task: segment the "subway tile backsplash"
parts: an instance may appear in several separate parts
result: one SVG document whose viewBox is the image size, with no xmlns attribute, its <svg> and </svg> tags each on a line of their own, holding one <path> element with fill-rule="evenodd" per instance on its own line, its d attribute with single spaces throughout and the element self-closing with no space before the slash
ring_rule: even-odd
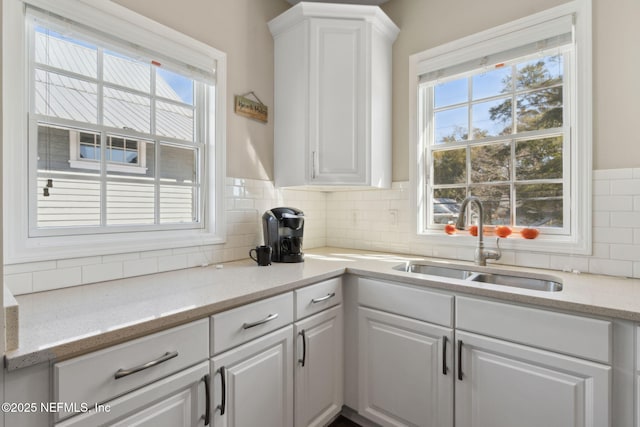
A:
<svg viewBox="0 0 640 427">
<path fill-rule="evenodd" d="M 208 264 L 226 262 L 246 258 L 250 249 L 263 243 L 261 219 L 263 213 L 268 209 L 279 206 L 292 206 L 303 210 L 306 216 L 304 242 L 304 249 L 326 246 L 325 232 L 326 228 L 326 193 L 311 191 L 275 189 L 272 182 L 246 179 L 227 178 L 225 196 L 227 223 L 227 242 L 222 245 L 213 245 L 89 257 L 11 265 L 6 265 L 4 269 L 5 284 L 14 295 L 24 294 L 121 278 L 187 268 Z"/>
<path fill-rule="evenodd" d="M 412 222 L 410 204 L 410 186 L 408 182 L 395 182 L 389 190 L 338 191 L 330 193 L 306 190 L 274 189 L 273 182 L 227 177 L 225 196 L 227 223 L 227 242 L 222 245 L 212 245 L 31 263 L 5 266 L 5 284 L 14 295 L 197 266 L 247 258 L 250 248 L 263 243 L 261 217 L 265 210 L 278 206 L 291 206 L 303 210 L 306 215 L 304 249 L 327 246 L 357 249 L 387 251 L 462 260 L 472 260 L 474 248 L 431 245 L 411 239 Z M 505 251 L 499 263 L 531 267 L 640 278 L 640 168 L 631 169 L 598 170 L 593 173 L 593 254 L 589 256 L 569 255 L 565 256 Z"/>
<path fill-rule="evenodd" d="M 596 170 L 593 175 L 593 251 L 591 256 L 568 255 L 564 256 L 536 253 L 505 251 L 499 263 L 518 266 L 640 278 L 640 168 Z M 327 245 L 368 250 L 382 250 L 461 260 L 473 260 L 474 248 L 463 247 L 430 245 L 424 242 L 412 242 L 410 231 L 413 226 L 410 205 L 410 187 L 408 182 L 395 182 L 390 190 L 364 191 L 343 193 L 337 192 L 327 194 L 327 218 L 341 218 L 341 221 L 328 222 L 327 233 Z"/>
</svg>

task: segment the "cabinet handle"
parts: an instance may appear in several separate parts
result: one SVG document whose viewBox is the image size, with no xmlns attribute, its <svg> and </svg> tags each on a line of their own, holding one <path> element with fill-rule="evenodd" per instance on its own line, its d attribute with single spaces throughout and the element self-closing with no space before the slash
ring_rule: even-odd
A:
<svg viewBox="0 0 640 427">
<path fill-rule="evenodd" d="M 462 352 L 463 342 L 462 340 L 458 340 L 458 371 L 457 376 L 458 374 L 458 380 L 462 381 L 463 379 L 462 364 Z"/>
<path fill-rule="evenodd" d="M 274 313 L 269 315 L 265 318 L 261 320 L 255 322 L 249 323 L 244 323 L 242 327 L 246 330 L 266 323 L 276 319 L 279 316 L 278 313 Z"/>
<path fill-rule="evenodd" d="M 331 293 L 326 295 L 326 296 L 314 299 L 311 300 L 311 303 L 314 304 L 322 302 L 327 300 L 335 296 L 336 295 L 335 292 L 333 292 Z"/>
<path fill-rule="evenodd" d="M 302 358 L 297 361 L 301 363 L 301 367 L 305 367 L 306 355 L 306 338 L 305 331 L 303 328 L 299 334 L 302 338 L 302 345 L 303 343 L 302 352 Z"/>
<path fill-rule="evenodd" d="M 204 425 L 209 427 L 210 423 L 210 406 L 211 402 L 210 397 L 210 376 L 211 375 L 207 374 L 203 377 L 203 381 L 205 386 L 205 406 Z"/>
<path fill-rule="evenodd" d="M 220 415 L 225 415 L 226 405 L 226 371 L 224 366 L 223 366 L 219 368 L 218 373 L 220 374 L 221 378 L 221 403 L 216 408 L 216 410 L 220 410 Z"/>
<path fill-rule="evenodd" d="M 314 150 L 312 153 L 312 179 L 315 179 L 316 177 L 316 153 Z"/>
<path fill-rule="evenodd" d="M 120 369 L 114 373 L 114 379 L 119 379 L 130 375 L 147 369 L 167 361 L 174 358 L 178 356 L 178 350 L 173 352 L 167 352 L 162 356 L 156 359 L 133 368 L 127 369 Z"/>
<path fill-rule="evenodd" d="M 442 337 L 442 345 L 443 349 L 442 350 L 442 360 L 443 358 L 442 367 L 442 374 L 446 376 L 449 370 L 447 366 L 447 345 L 448 339 L 446 335 Z"/>
</svg>

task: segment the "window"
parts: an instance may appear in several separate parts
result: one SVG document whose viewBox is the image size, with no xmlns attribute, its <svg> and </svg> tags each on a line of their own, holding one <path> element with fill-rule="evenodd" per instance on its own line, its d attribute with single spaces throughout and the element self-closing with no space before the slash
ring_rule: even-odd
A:
<svg viewBox="0 0 640 427">
<path fill-rule="evenodd" d="M 21 190 L 6 189 L 14 210 L 7 215 L 7 223 L 20 223 L 7 258 L 24 261 L 214 243 L 222 241 L 222 206 L 224 122 L 224 54 L 169 29 L 148 21 L 115 4 L 89 4 L 76 0 L 33 0 L 34 5 L 10 1 L 9 13 L 22 16 L 24 38 L 18 36 L 17 28 L 4 29 L 5 35 L 14 30 L 11 54 L 26 57 L 25 68 L 16 63 L 5 72 L 25 82 L 27 93 L 14 92 L 23 102 L 28 121 L 26 134 L 19 129 L 20 117 L 16 114 L 17 125 L 9 129 L 15 141 L 26 140 L 28 144 L 17 144 L 12 150 L 15 162 L 25 162 L 23 168 L 9 167 L 15 182 L 27 181 Z M 93 244 L 87 245 L 86 235 L 91 235 Z"/>
<path fill-rule="evenodd" d="M 105 154 L 106 165 L 107 171 L 114 171 L 127 172 L 138 174 L 147 174 L 146 161 L 146 144 L 144 140 L 138 140 L 125 137 L 119 137 L 107 135 Z M 99 134 L 87 132 L 80 132 L 76 130 L 69 130 L 69 164 L 72 169 L 89 169 L 100 170 L 101 164 L 101 139 Z"/>
<path fill-rule="evenodd" d="M 36 182 L 44 191 L 32 200 L 37 216 L 37 223 L 32 225 L 32 234 L 71 234 L 89 226 L 105 233 L 116 226 L 174 224 L 202 227 L 202 201 L 206 196 L 201 180 L 202 159 L 207 148 L 202 141 L 204 118 L 208 115 L 206 101 L 211 85 L 179 72 L 165 71 L 166 66 L 180 70 L 180 65 L 162 64 L 156 59 L 145 58 L 146 52 L 130 52 L 116 40 L 103 39 L 78 23 L 70 30 L 68 24 L 30 10 L 28 14 L 30 40 L 29 59 L 32 67 L 30 120 L 38 130 L 32 147 L 37 145 L 38 164 Z M 66 152 L 70 154 L 67 162 L 55 160 Z M 141 166 L 140 159 L 149 160 L 149 168 Z M 60 149 L 63 143 L 68 143 L 69 150 Z"/>
<path fill-rule="evenodd" d="M 541 231 L 540 242 L 527 248 L 579 252 L 589 251 L 590 212 L 582 211 L 583 206 L 589 206 L 591 133 L 585 118 L 590 117 L 589 85 L 590 66 L 587 61 L 577 61 L 577 51 L 590 44 L 583 32 L 576 29 L 585 21 L 588 5 L 584 2 L 568 4 L 480 34 L 412 56 L 412 66 L 418 77 L 416 88 L 416 157 L 419 161 L 413 181 L 416 192 L 418 236 L 441 236 L 443 225 L 458 220 L 460 203 L 468 196 L 476 196 L 482 201 L 484 209 L 482 221 L 484 225 L 509 225 L 517 231 L 525 227 L 535 227 Z M 472 224 L 481 221 L 472 210 L 470 216 Z"/>
<path fill-rule="evenodd" d="M 562 166 L 569 130 L 563 126 L 565 112 L 569 114 L 563 103 L 563 96 L 568 85 L 564 75 L 565 56 L 570 58 L 571 50 L 566 46 L 566 53 L 539 53 L 532 57 L 520 57 L 508 63 L 493 64 L 471 72 L 469 76 L 432 81 L 421 86 L 426 102 L 425 111 L 432 130 L 427 143 L 427 156 L 431 165 L 428 226 L 456 221 L 459 211 L 451 206 L 458 206 L 466 196 L 473 195 L 479 197 L 485 206 L 483 224 L 542 227 L 548 232 L 555 231 L 566 232 L 564 219 L 564 204 L 569 172 Z M 443 215 L 443 207 L 450 211 L 448 215 Z"/>
</svg>

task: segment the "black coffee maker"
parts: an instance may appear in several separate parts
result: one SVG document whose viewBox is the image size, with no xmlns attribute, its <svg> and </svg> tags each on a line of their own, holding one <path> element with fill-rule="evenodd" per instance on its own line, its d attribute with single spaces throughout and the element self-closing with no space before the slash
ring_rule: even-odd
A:
<svg viewBox="0 0 640 427">
<path fill-rule="evenodd" d="M 284 262 L 291 263 L 304 261 L 304 255 L 302 250 L 304 223 L 304 213 L 298 209 L 285 207 L 278 207 L 265 212 L 262 218 L 263 222 L 264 244 L 272 247 L 272 255 L 271 260 L 274 262 Z"/>
</svg>

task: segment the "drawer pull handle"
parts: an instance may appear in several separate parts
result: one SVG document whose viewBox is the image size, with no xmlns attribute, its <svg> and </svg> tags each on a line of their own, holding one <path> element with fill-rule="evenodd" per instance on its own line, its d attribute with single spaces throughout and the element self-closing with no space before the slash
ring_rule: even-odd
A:
<svg viewBox="0 0 640 427">
<path fill-rule="evenodd" d="M 301 364 L 301 368 L 305 366 L 306 358 L 306 336 L 304 328 L 299 334 L 302 338 L 302 358 L 297 361 Z"/>
<path fill-rule="evenodd" d="M 244 323 L 242 327 L 246 330 L 266 323 L 276 319 L 279 316 L 278 313 L 274 313 L 269 315 L 265 318 L 261 320 L 251 323 Z"/>
<path fill-rule="evenodd" d="M 443 346 L 442 353 L 442 360 L 443 358 L 442 367 L 442 374 L 446 376 L 449 370 L 447 366 L 447 345 L 448 339 L 446 335 L 442 337 L 442 348 Z"/>
<path fill-rule="evenodd" d="M 203 378 L 205 389 L 205 406 L 204 425 L 209 427 L 210 423 L 210 411 L 211 407 L 210 392 L 210 375 L 206 374 Z"/>
<path fill-rule="evenodd" d="M 458 376 L 458 380 L 461 381 L 463 380 L 462 363 L 462 354 L 463 342 L 462 340 L 458 340 Z"/>
<path fill-rule="evenodd" d="M 162 356 L 156 359 L 146 363 L 133 368 L 127 369 L 119 369 L 114 375 L 114 379 L 119 379 L 130 375 L 150 368 L 174 358 L 178 356 L 178 350 L 173 352 L 167 352 Z"/>
<path fill-rule="evenodd" d="M 314 299 L 311 300 L 311 303 L 314 304 L 318 303 L 323 302 L 335 296 L 336 295 L 335 292 L 333 292 L 331 293 L 326 295 L 326 296 Z"/>
<path fill-rule="evenodd" d="M 225 367 L 223 366 L 219 368 L 218 373 L 220 374 L 221 378 L 221 401 L 220 405 L 217 406 L 216 409 L 220 410 L 220 414 L 221 416 L 225 414 L 226 408 L 226 380 Z"/>
</svg>

